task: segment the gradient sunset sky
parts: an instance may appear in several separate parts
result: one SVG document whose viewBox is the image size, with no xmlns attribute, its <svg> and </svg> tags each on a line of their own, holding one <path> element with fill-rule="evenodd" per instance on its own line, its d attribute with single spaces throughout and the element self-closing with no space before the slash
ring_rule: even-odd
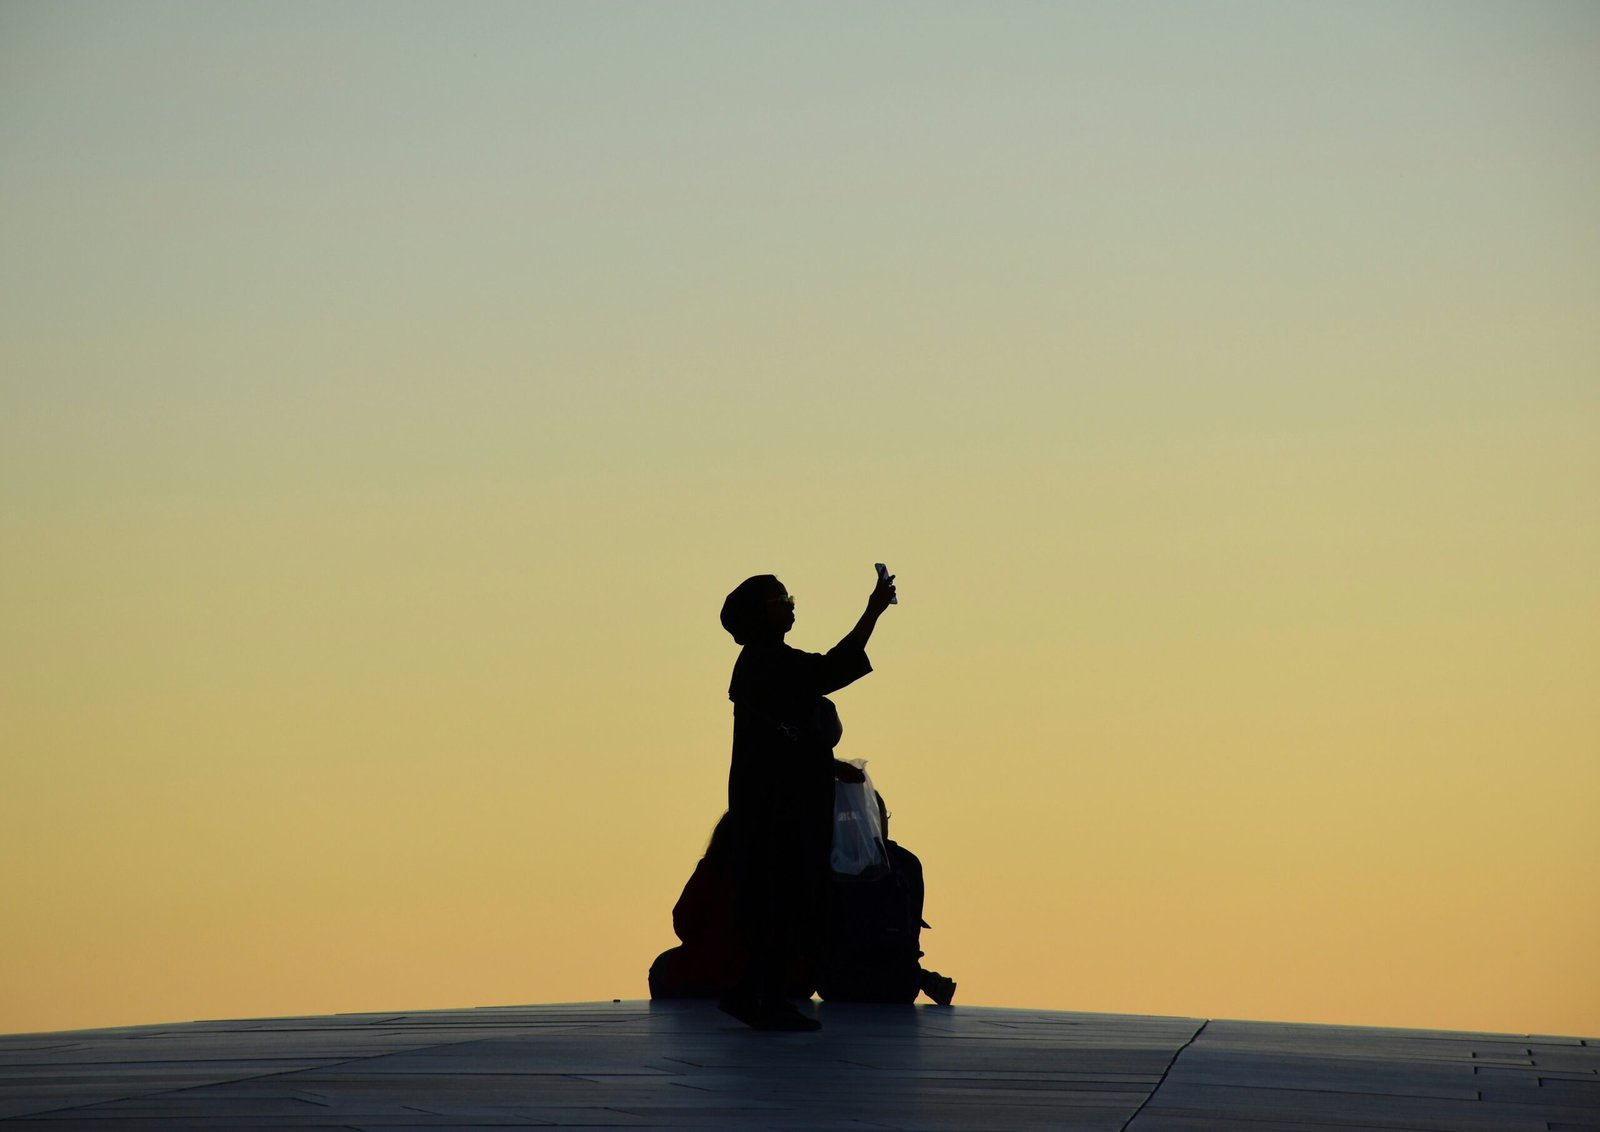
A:
<svg viewBox="0 0 1600 1132">
<path fill-rule="evenodd" d="M 775 572 L 799 599 L 792 644 L 824 650 L 854 622 L 883 560 L 901 585 L 871 649 L 877 672 L 839 695 L 846 757 L 864 757 L 928 878 L 927 964 L 959 980 L 958 1004 L 1600 1035 L 1600 5 L 1586 2 L 1090 3 L 0 3 L 0 1031 L 234 1017 L 641 997 L 675 900 L 725 802 L 733 644 L 716 623 L 721 597 L 746 575 Z"/>
</svg>

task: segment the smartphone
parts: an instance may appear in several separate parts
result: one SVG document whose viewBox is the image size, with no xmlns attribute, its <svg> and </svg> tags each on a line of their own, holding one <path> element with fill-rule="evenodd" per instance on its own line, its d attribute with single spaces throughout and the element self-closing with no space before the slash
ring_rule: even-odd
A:
<svg viewBox="0 0 1600 1132">
<path fill-rule="evenodd" d="M 875 563 L 875 568 L 880 582 L 886 581 L 888 577 L 888 570 L 884 563 Z M 897 597 L 892 597 L 889 604 L 897 604 Z"/>
</svg>

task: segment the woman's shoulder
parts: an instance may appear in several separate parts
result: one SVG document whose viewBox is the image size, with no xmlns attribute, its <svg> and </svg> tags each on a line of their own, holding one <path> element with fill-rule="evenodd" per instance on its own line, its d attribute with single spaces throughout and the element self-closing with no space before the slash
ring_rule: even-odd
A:
<svg viewBox="0 0 1600 1132">
<path fill-rule="evenodd" d="M 792 679 L 799 678 L 816 656 L 778 641 L 745 645 L 735 663 L 730 686 L 730 696 L 735 699 L 751 696 L 782 694 L 788 691 L 787 684 Z"/>
<path fill-rule="evenodd" d="M 735 669 L 779 667 L 796 663 L 803 663 L 817 655 L 794 647 L 780 640 L 749 643 L 743 647 L 735 664 Z"/>
</svg>

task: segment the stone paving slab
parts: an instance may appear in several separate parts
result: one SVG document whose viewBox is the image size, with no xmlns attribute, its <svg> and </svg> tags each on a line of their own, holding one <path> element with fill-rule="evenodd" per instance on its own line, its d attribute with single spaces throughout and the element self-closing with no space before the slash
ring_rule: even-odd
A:
<svg viewBox="0 0 1600 1132">
<path fill-rule="evenodd" d="M 1600 1132 L 1600 1043 L 1572 1038 L 1212 1021 L 1175 1060 L 1163 1083 L 1130 1126 L 1130 1132 L 1204 1132 L 1225 1127 L 1240 1132 L 1330 1132 L 1346 1129 L 1422 1132 L 1550 1132 L 1557 1121 L 1589 1126 L 1590 1132 Z"/>
<path fill-rule="evenodd" d="M 968 1007 L 882 1007 L 811 1004 L 826 1028 L 811 1035 L 749 1032 L 704 1002 L 629 1002 L 229 1021 L 0 1037 L 0 1126 L 53 1132 L 257 1128 L 356 1130 L 577 1127 L 965 1132 L 1045 1129 L 1096 1132 L 1600 1132 L 1600 1043 L 1578 1038 L 1367 1029 Z"/>
</svg>

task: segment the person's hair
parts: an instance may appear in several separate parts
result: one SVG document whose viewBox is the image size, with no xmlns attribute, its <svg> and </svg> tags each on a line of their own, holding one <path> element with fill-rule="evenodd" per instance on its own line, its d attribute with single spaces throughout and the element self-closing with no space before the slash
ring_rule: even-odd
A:
<svg viewBox="0 0 1600 1132">
<path fill-rule="evenodd" d="M 814 737 L 832 750 L 842 740 L 842 724 L 835 705 L 828 697 L 820 697 L 812 713 L 810 723 Z"/>
<path fill-rule="evenodd" d="M 771 633 L 766 604 L 783 587 L 775 575 L 751 576 L 728 594 L 721 609 L 720 620 L 725 630 L 742 646 Z"/>
<path fill-rule="evenodd" d="M 733 821 L 731 812 L 724 812 L 714 828 L 703 855 L 705 859 L 714 863 L 719 863 L 730 858 L 733 852 Z"/>
</svg>

